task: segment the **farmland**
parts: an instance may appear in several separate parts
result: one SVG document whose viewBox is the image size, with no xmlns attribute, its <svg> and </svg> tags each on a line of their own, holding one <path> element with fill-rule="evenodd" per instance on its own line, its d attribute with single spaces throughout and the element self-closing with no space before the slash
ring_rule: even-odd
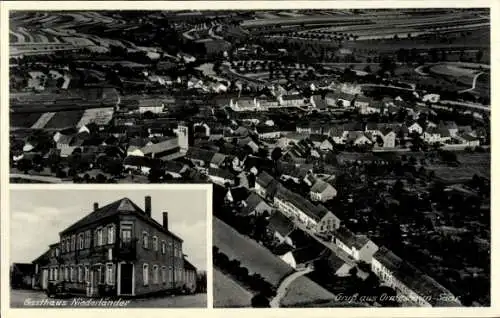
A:
<svg viewBox="0 0 500 318">
<path fill-rule="evenodd" d="M 334 299 L 334 295 L 305 276 L 301 276 L 294 281 L 288 288 L 288 290 L 285 296 L 281 301 L 281 305 L 285 307 L 299 307 L 306 303 L 313 303 L 330 301 Z"/>
<path fill-rule="evenodd" d="M 214 269 L 214 307 L 226 308 L 237 307 L 250 307 L 251 302 L 252 294 L 241 286 L 231 278 L 227 276 L 223 273 L 216 269 Z"/>
<path fill-rule="evenodd" d="M 213 245 L 219 248 L 219 250 L 225 254 L 231 259 L 235 259 L 241 262 L 241 265 L 247 268 L 250 273 L 258 273 L 274 286 L 278 286 L 281 280 L 294 270 L 291 267 L 264 247 L 256 242 L 242 235 L 225 223 L 214 217 L 213 222 Z"/>
<path fill-rule="evenodd" d="M 40 113 L 11 113 L 10 116 L 10 127 L 13 128 L 28 128 L 35 124 L 42 114 Z"/>
<path fill-rule="evenodd" d="M 57 112 L 44 127 L 46 129 L 62 129 L 71 127 L 75 127 L 82 117 L 84 111 L 80 110 L 74 111 L 65 111 Z"/>
</svg>

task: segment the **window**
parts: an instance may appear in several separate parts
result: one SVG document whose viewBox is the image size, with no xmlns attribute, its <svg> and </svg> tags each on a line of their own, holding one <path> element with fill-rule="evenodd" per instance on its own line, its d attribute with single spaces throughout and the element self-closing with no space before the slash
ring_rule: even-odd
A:
<svg viewBox="0 0 500 318">
<path fill-rule="evenodd" d="M 178 246 L 174 245 L 174 257 L 177 257 L 177 247 Z"/>
<path fill-rule="evenodd" d="M 72 235 L 71 238 L 71 250 L 74 251 L 76 247 L 76 235 Z"/>
<path fill-rule="evenodd" d="M 170 282 L 172 283 L 174 280 L 174 276 L 173 276 L 174 274 L 171 266 L 169 266 L 168 274 Z"/>
<path fill-rule="evenodd" d="M 64 253 L 65 251 L 65 242 L 63 238 L 60 245 L 61 245 L 61 252 Z"/>
<path fill-rule="evenodd" d="M 114 284 L 113 269 L 113 264 L 106 264 L 106 282 L 108 285 L 112 285 Z"/>
<path fill-rule="evenodd" d="M 85 248 L 90 248 L 91 244 L 91 231 L 89 230 L 88 229 L 85 233 Z"/>
<path fill-rule="evenodd" d="M 84 234 L 82 233 L 81 232 L 78 236 L 78 245 L 80 250 L 83 250 L 84 246 Z"/>
<path fill-rule="evenodd" d="M 158 265 L 154 265 L 153 268 L 153 282 L 154 284 L 158 284 L 159 282 L 159 269 Z"/>
<path fill-rule="evenodd" d="M 161 246 L 161 250 L 162 254 L 166 254 L 166 243 L 163 239 Z"/>
<path fill-rule="evenodd" d="M 70 250 L 70 239 L 68 238 L 66 238 L 66 252 L 69 252 Z"/>
<path fill-rule="evenodd" d="M 98 246 L 98 230 L 97 228 L 94 232 L 94 247 Z"/>
<path fill-rule="evenodd" d="M 57 246 L 55 249 L 55 257 L 59 257 L 60 253 L 60 250 Z"/>
<path fill-rule="evenodd" d="M 69 268 L 70 267 L 66 266 L 64 268 L 64 279 L 65 281 L 69 281 Z"/>
<path fill-rule="evenodd" d="M 58 280 L 58 268 L 54 268 L 54 280 Z"/>
<path fill-rule="evenodd" d="M 97 244 L 98 246 L 102 246 L 103 244 L 103 232 L 102 228 L 98 228 L 97 231 Z"/>
<path fill-rule="evenodd" d="M 143 232 L 142 242 L 143 248 L 147 249 L 148 247 L 148 236 L 149 236 L 147 232 Z"/>
<path fill-rule="evenodd" d="M 84 280 L 85 282 L 89 282 L 89 267 L 87 264 L 84 269 Z"/>
<path fill-rule="evenodd" d="M 157 236 L 153 236 L 153 247 L 154 251 L 158 251 L 158 240 Z"/>
<path fill-rule="evenodd" d="M 130 243 L 132 239 L 132 229 L 130 228 L 122 228 L 121 231 L 121 241 L 124 243 Z"/>
<path fill-rule="evenodd" d="M 101 265 L 100 264 L 97 268 L 97 271 L 98 283 L 102 283 L 101 284 L 104 282 L 103 273 L 104 275 L 103 270 L 103 269 Z"/>
<path fill-rule="evenodd" d="M 146 286 L 148 285 L 149 281 L 149 268 L 148 264 L 144 264 L 143 267 L 143 285 Z"/>
<path fill-rule="evenodd" d="M 78 282 L 83 282 L 83 268 L 82 266 L 78 266 Z"/>
<path fill-rule="evenodd" d="M 164 285 L 167 281 L 167 271 L 166 266 L 163 266 L 162 269 L 162 281 Z"/>
<path fill-rule="evenodd" d="M 109 225 L 108 228 L 108 238 L 107 236 L 108 242 L 107 242 L 108 244 L 112 244 L 114 243 L 114 239 L 115 235 L 114 225 Z"/>
<path fill-rule="evenodd" d="M 75 273 L 74 266 L 71 266 L 70 269 L 70 282 L 74 282 L 75 280 Z"/>
</svg>

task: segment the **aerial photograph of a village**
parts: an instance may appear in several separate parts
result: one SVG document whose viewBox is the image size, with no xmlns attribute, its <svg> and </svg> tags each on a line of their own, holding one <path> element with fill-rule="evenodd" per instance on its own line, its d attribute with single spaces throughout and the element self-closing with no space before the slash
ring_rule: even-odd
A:
<svg viewBox="0 0 500 318">
<path fill-rule="evenodd" d="M 458 8 L 216 10 L 152 11 L 9 11 L 10 183 L 79 184 L 176 183 L 211 184 L 213 191 L 212 231 L 213 307 L 490 307 L 490 122 L 490 9 Z"/>
</svg>

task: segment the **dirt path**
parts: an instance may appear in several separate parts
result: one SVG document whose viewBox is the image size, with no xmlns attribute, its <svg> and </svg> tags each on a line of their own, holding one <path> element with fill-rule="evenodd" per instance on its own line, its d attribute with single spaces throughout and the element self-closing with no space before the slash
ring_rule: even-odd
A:
<svg viewBox="0 0 500 318">
<path fill-rule="evenodd" d="M 282 299 L 286 294 L 287 290 L 290 285 L 294 281 L 298 278 L 311 272 L 313 270 L 309 268 L 304 270 L 294 272 L 285 278 L 281 283 L 278 288 L 276 296 L 271 300 L 270 304 L 271 308 L 276 308 L 280 307 L 280 304 Z"/>
<path fill-rule="evenodd" d="M 476 74 L 473 79 L 472 86 L 472 87 L 461 91 L 458 93 L 462 93 L 474 90 L 476 88 L 476 84 L 479 77 L 480 76 L 483 74 L 484 74 L 484 72 L 480 72 Z"/>
</svg>

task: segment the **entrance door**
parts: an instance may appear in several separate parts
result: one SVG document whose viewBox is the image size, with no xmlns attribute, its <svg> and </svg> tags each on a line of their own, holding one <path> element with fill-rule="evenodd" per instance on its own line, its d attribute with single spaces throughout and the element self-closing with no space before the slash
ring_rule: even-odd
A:
<svg viewBox="0 0 500 318">
<path fill-rule="evenodd" d="M 124 264 L 120 264 L 120 294 L 125 295 L 132 295 L 133 275 L 133 264 L 128 264 L 122 263 Z"/>
<path fill-rule="evenodd" d="M 42 285 L 42 289 L 45 290 L 48 288 L 48 269 L 43 269 L 42 272 L 42 279 L 41 283 Z"/>
</svg>

